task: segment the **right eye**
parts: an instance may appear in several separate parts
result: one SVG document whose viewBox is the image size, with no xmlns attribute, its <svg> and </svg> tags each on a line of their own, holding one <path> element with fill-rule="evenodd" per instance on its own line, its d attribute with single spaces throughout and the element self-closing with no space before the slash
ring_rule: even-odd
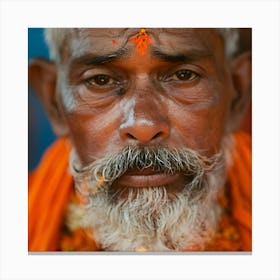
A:
<svg viewBox="0 0 280 280">
<path fill-rule="evenodd" d="M 92 86 L 97 86 L 101 87 L 104 86 L 108 86 L 116 83 L 116 79 L 115 81 L 111 76 L 104 74 L 97 74 L 90 78 L 85 81 L 87 85 Z"/>
</svg>

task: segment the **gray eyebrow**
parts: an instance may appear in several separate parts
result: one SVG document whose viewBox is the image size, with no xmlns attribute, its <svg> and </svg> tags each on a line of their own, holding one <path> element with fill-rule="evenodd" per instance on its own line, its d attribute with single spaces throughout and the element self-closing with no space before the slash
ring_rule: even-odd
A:
<svg viewBox="0 0 280 280">
<path fill-rule="evenodd" d="M 157 49 L 153 49 L 152 53 L 154 54 L 152 55 L 168 62 L 190 62 L 204 58 L 211 57 L 213 57 L 213 54 L 209 53 L 208 51 L 200 50 L 191 50 L 187 51 L 184 53 L 171 54 L 160 51 L 162 50 Z"/>
<path fill-rule="evenodd" d="M 74 65 L 100 65 L 111 62 L 113 60 L 123 57 L 127 52 L 127 48 L 126 48 L 123 47 L 118 50 L 114 52 L 102 55 L 87 54 L 80 57 L 74 58 L 71 64 Z"/>
</svg>

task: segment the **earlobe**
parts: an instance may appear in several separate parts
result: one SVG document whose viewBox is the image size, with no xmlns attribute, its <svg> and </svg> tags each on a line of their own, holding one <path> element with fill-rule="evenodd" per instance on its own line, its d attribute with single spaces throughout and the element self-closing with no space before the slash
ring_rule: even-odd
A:
<svg viewBox="0 0 280 280">
<path fill-rule="evenodd" d="M 57 95 L 56 89 L 57 73 L 55 64 L 47 60 L 40 58 L 35 58 L 29 63 L 28 80 L 29 84 L 41 102 L 49 119 L 54 132 L 58 136 L 66 136 L 68 132 L 68 128 L 62 112 L 58 103 L 60 102 Z"/>
<path fill-rule="evenodd" d="M 247 111 L 250 104 L 251 98 L 251 51 L 242 53 L 232 60 L 231 67 L 231 72 L 234 91 L 234 94 L 231 101 L 230 114 L 230 129 L 231 131 L 235 130 L 239 128 L 244 116 Z"/>
</svg>

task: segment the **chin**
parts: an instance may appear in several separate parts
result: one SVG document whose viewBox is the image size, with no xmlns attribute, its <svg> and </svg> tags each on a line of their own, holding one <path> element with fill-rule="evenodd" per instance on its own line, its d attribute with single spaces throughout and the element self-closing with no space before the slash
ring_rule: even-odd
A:
<svg viewBox="0 0 280 280">
<path fill-rule="evenodd" d="M 114 156 L 95 161 L 86 168 L 80 169 L 75 157 L 72 158 L 72 171 L 75 181 L 75 188 L 87 201 L 86 205 L 78 204 L 69 204 L 66 225 L 70 231 L 80 228 L 87 228 L 94 232 L 91 237 L 98 245 L 101 250 L 108 251 L 151 251 L 155 252 L 170 251 L 202 251 L 216 232 L 220 220 L 221 210 L 218 201 L 218 197 L 223 190 L 226 174 L 228 145 L 224 145 L 223 151 L 210 159 L 201 156 L 196 152 L 188 149 L 180 152 L 161 149 L 154 151 L 139 149 L 128 149 Z M 165 181 L 165 185 L 160 184 Z"/>
<path fill-rule="evenodd" d="M 127 188 L 125 197 L 119 196 L 112 199 L 105 190 L 90 197 L 88 204 L 84 206 L 71 204 L 69 208 L 68 213 L 68 227 L 73 230 L 79 227 L 83 227 L 93 229 L 94 233 L 92 237 L 102 250 L 107 251 L 150 251 L 154 252 L 173 251 L 202 251 L 215 233 L 219 220 L 221 211 L 217 201 L 217 195 L 220 190 L 221 183 L 217 178 L 209 175 L 206 182 L 207 186 L 201 192 L 194 195 L 189 190 L 187 186 L 182 190 L 171 194 L 172 200 L 166 187 L 135 188 Z M 80 218 L 77 218 L 77 213 Z"/>
</svg>

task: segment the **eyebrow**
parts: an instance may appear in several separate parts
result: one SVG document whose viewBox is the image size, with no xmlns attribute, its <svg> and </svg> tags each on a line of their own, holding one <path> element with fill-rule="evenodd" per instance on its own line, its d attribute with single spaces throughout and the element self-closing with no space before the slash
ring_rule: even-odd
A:
<svg viewBox="0 0 280 280">
<path fill-rule="evenodd" d="M 214 57 L 212 56 L 214 55 L 209 52 L 202 50 L 190 50 L 185 53 L 171 54 L 165 53 L 161 51 L 158 49 L 154 49 L 152 52 L 154 57 L 160 58 L 161 59 L 167 62 L 185 62 L 183 63 L 191 62 L 205 58 Z"/>
<path fill-rule="evenodd" d="M 74 58 L 72 62 L 70 63 L 73 65 L 100 65 L 105 64 L 122 57 L 127 53 L 127 48 L 123 47 L 114 52 L 102 55 L 87 54 L 80 57 Z"/>
<path fill-rule="evenodd" d="M 82 65 L 88 66 L 95 65 L 102 65 L 123 57 L 127 54 L 128 49 L 125 47 L 123 47 L 114 52 L 102 55 L 88 54 L 72 59 L 71 65 L 77 66 Z M 153 47 L 152 54 L 155 58 L 159 58 L 167 62 L 179 62 L 190 63 L 190 62 L 209 57 L 213 57 L 213 54 L 203 50 L 190 50 L 185 53 L 171 54 L 165 53 L 160 50 Z"/>
</svg>

